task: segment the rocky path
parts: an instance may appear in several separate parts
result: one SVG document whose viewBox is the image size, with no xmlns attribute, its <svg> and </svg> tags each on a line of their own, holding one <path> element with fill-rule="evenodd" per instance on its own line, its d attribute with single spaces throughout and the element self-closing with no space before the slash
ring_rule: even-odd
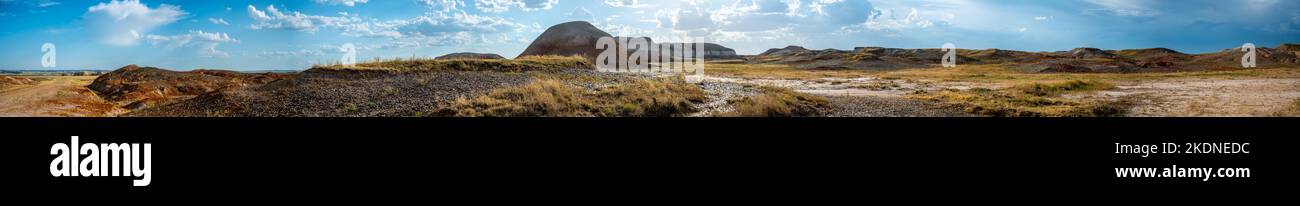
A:
<svg viewBox="0 0 1300 206">
<path fill-rule="evenodd" d="M 1125 97 L 1137 103 L 1129 115 L 1140 117 L 1259 117 L 1274 116 L 1293 105 L 1293 101 L 1300 98 L 1300 79 L 1278 79 L 1253 78 L 1249 79 L 1179 79 L 1123 83 L 1115 90 L 1100 92 L 1091 96 L 1085 96 L 1076 98 L 1116 98 Z"/>
<path fill-rule="evenodd" d="M 853 78 L 827 78 L 815 80 L 773 79 L 758 79 L 709 76 L 701 85 L 710 97 L 710 101 L 702 105 L 703 111 L 691 116 L 708 116 L 732 111 L 727 102 L 758 94 L 757 86 L 761 85 L 783 87 L 806 93 L 824 96 L 831 102 L 828 116 L 835 117 L 958 117 L 973 116 L 957 109 L 944 107 L 937 103 L 911 99 L 904 97 L 914 91 L 934 89 L 936 85 L 897 80 L 888 80 L 871 77 Z"/>
</svg>

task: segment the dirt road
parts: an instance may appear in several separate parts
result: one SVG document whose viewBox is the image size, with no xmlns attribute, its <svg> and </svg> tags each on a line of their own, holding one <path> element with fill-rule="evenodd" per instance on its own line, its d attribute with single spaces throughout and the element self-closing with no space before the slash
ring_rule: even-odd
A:
<svg viewBox="0 0 1300 206">
<path fill-rule="evenodd" d="M 1241 78 L 1175 78 L 1116 82 L 1118 89 L 1079 95 L 1066 95 L 1070 98 L 1090 98 L 1113 99 L 1124 98 L 1134 101 L 1135 106 L 1129 111 L 1129 116 L 1142 117 L 1244 117 L 1291 116 L 1285 113 L 1300 97 L 1300 79 L 1292 78 L 1245 77 Z M 915 91 L 935 91 L 943 89 L 957 89 L 962 90 L 979 87 L 993 89 L 1003 88 L 1008 85 L 969 82 L 889 80 L 866 75 L 856 78 L 776 79 L 725 77 L 711 77 L 715 81 L 786 87 L 802 92 L 840 98 L 831 98 L 833 109 L 846 116 L 922 116 L 945 115 L 954 116 L 948 109 L 916 108 L 916 103 L 909 104 L 905 97 Z M 908 110 L 891 110 L 887 108 L 908 108 Z"/>
<path fill-rule="evenodd" d="M 0 91 L 0 117 L 35 117 L 58 116 L 76 117 L 91 116 L 113 116 L 126 111 L 99 98 L 86 87 L 95 77 L 91 76 L 46 76 L 44 77 L 30 77 L 38 82 L 34 85 L 28 85 L 11 87 Z"/>
</svg>

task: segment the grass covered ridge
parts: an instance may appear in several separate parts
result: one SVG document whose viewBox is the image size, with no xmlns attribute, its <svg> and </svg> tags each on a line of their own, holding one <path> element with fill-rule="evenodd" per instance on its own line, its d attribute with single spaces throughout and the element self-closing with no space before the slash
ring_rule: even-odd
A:
<svg viewBox="0 0 1300 206">
<path fill-rule="evenodd" d="M 761 87 L 761 93 L 755 96 L 745 98 L 733 103 L 736 108 L 735 112 L 724 116 L 761 117 L 789 117 L 820 116 L 824 108 L 829 106 L 829 101 L 823 97 L 814 95 L 797 92 L 787 88 L 767 86 Z"/>
<path fill-rule="evenodd" d="M 540 78 L 526 85 L 496 89 L 485 95 L 471 98 L 460 98 L 439 111 L 439 115 L 446 116 L 477 117 L 612 117 L 616 116 L 651 117 L 683 116 L 696 111 L 691 104 L 704 101 L 706 97 L 703 90 L 697 86 L 686 82 L 681 78 L 661 78 L 649 80 L 640 80 L 626 84 L 621 84 L 590 90 L 552 78 Z"/>
<path fill-rule="evenodd" d="M 1120 102 L 1097 100 L 1078 100 L 1062 98 L 1064 94 L 1114 89 L 1114 85 L 1106 82 L 1091 80 L 1073 80 L 1069 81 L 1048 83 L 1032 83 L 1017 85 L 1005 89 L 997 90 L 978 88 L 966 90 L 945 90 L 937 92 L 914 94 L 913 98 L 936 101 L 962 108 L 967 112 L 982 115 L 1001 117 L 1101 117 L 1122 116 L 1127 113 L 1128 107 L 1124 102 Z"/>
<path fill-rule="evenodd" d="M 548 71 L 564 69 L 593 69 L 592 63 L 585 58 L 577 56 L 528 56 L 510 60 L 482 59 L 456 59 L 446 60 L 424 59 L 410 59 L 376 60 L 359 63 L 349 66 L 339 64 L 329 65 L 318 65 L 307 71 L 324 72 L 351 71 L 378 72 L 405 72 L 428 71 L 441 71 L 445 70 L 458 71 L 486 71 L 509 72 L 540 71 Z"/>
</svg>

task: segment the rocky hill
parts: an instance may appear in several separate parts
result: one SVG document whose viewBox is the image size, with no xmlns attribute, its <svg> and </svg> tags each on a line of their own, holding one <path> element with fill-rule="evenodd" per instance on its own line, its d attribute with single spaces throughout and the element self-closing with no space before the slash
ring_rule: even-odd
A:
<svg viewBox="0 0 1300 206">
<path fill-rule="evenodd" d="M 248 117 L 379 117 L 402 116 L 440 116 L 440 108 L 459 98 L 479 96 L 498 88 L 522 85 L 530 82 L 538 76 L 575 78 L 587 82 L 597 82 L 601 79 L 620 78 L 627 75 L 595 72 L 585 59 L 570 57 L 542 56 L 508 60 L 457 59 L 453 60 L 402 60 L 361 63 L 354 66 L 317 66 L 285 79 L 261 85 L 228 89 L 203 94 L 197 97 L 162 106 L 135 111 L 124 116 L 225 116 Z"/>
<path fill-rule="evenodd" d="M 601 30 L 588 22 L 582 21 L 575 21 L 551 26 L 546 30 L 527 47 L 518 57 L 531 56 L 543 56 L 547 55 L 568 56 L 582 56 L 592 60 L 601 52 L 596 49 L 597 40 L 603 37 L 612 37 L 612 35 Z"/>
<path fill-rule="evenodd" d="M 198 70 L 186 72 L 180 72 L 150 67 L 141 67 L 134 65 L 129 65 L 103 75 L 95 79 L 88 87 L 106 100 L 117 103 L 124 106 L 128 109 L 139 109 L 181 99 L 229 88 L 236 88 L 263 84 L 287 77 L 285 74 L 250 74 L 231 71 L 213 70 Z"/>
<path fill-rule="evenodd" d="M 1114 50 L 1106 50 L 1086 47 L 1073 49 L 1069 51 L 1045 52 L 1031 52 L 995 49 L 975 50 L 959 49 L 956 57 L 959 64 L 1010 64 L 1011 67 L 1030 72 L 1101 72 L 1116 73 L 1198 71 L 1240 68 L 1241 57 L 1245 55 L 1239 48 L 1227 49 L 1219 52 L 1203 54 L 1188 54 L 1165 48 Z M 908 49 L 873 47 L 859 47 L 849 51 L 831 49 L 811 50 L 796 46 L 790 46 L 783 48 L 774 48 L 748 59 L 749 63 L 768 64 L 785 64 L 802 69 L 849 69 L 884 70 L 933 67 L 940 64 L 945 53 L 939 49 Z M 1257 48 L 1257 66 L 1262 68 L 1285 66 L 1300 66 L 1300 50 L 1300 45 L 1284 44 L 1276 48 Z"/>
</svg>

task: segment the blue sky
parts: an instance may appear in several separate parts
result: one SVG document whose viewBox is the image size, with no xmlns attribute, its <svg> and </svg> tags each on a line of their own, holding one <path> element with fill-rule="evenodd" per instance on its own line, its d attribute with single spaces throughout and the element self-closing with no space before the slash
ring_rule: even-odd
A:
<svg viewBox="0 0 1300 206">
<path fill-rule="evenodd" d="M 1213 52 L 1250 42 L 1270 48 L 1284 42 L 1300 42 L 1300 1 L 1278 0 L 902 0 L 585 0 L 308 0 L 286 1 L 254 0 L 0 0 L 0 65 L 0 69 L 114 69 L 131 63 L 172 69 L 299 70 L 316 63 L 331 63 L 342 57 L 339 46 L 350 43 L 358 47 L 358 59 L 428 57 L 457 52 L 490 52 L 513 58 L 550 25 L 576 20 L 587 20 L 616 36 L 649 36 L 661 42 L 692 38 L 723 44 L 743 54 L 755 54 L 770 48 L 799 45 L 814 49 L 872 46 L 912 48 L 935 48 L 950 42 L 961 48 L 996 48 L 1035 51 L 1060 51 L 1082 46 L 1109 49 L 1165 47 L 1191 53 Z M 54 68 L 41 68 L 41 44 L 56 44 L 58 65 Z"/>
</svg>

